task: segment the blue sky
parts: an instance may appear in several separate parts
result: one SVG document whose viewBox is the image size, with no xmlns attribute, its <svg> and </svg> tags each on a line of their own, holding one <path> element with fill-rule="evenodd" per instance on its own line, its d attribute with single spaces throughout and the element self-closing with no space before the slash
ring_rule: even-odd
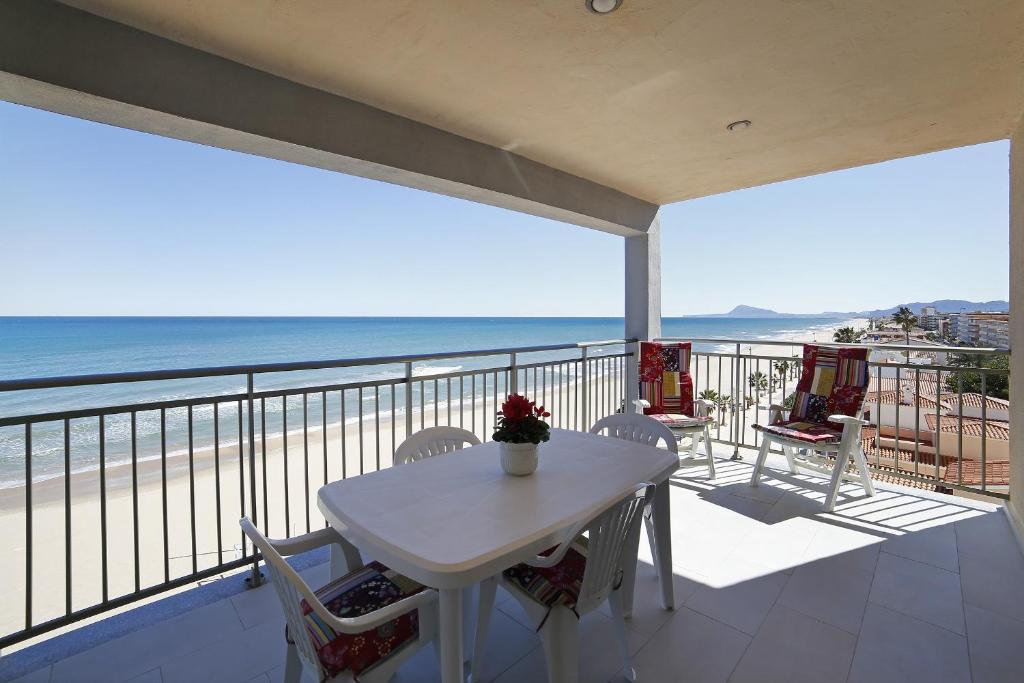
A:
<svg viewBox="0 0 1024 683">
<path fill-rule="evenodd" d="M 622 238 L 560 223 L 359 178 L 120 129 L 0 102 L 0 219 L 4 256 L 0 276 L 0 315 L 622 315 Z M 1008 143 L 1003 141 L 708 197 L 663 207 L 663 311 L 666 316 L 725 311 L 740 303 L 796 313 L 885 307 L 912 300 L 1008 298 Z"/>
</svg>

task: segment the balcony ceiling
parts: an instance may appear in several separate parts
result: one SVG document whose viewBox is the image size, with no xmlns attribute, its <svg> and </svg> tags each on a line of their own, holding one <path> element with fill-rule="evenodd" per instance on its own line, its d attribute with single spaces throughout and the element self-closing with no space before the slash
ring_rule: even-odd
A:
<svg viewBox="0 0 1024 683">
<path fill-rule="evenodd" d="M 1024 110 L 1024 3 L 1019 0 L 860 0 L 856 2 L 797 0 L 628 0 L 613 14 L 599 17 L 585 10 L 583 0 L 463 0 L 347 2 L 316 0 L 68 0 L 67 4 L 289 79 L 365 103 L 491 145 L 660 204 L 905 156 L 1008 137 Z M 725 125 L 740 118 L 754 121 L 749 130 L 729 134 Z"/>
</svg>

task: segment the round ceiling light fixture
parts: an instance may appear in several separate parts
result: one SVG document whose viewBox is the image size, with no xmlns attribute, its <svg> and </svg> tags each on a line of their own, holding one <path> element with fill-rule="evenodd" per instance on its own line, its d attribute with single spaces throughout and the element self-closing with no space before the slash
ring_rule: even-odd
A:
<svg viewBox="0 0 1024 683">
<path fill-rule="evenodd" d="M 753 123 L 749 120 L 739 120 L 729 123 L 727 126 L 727 130 L 731 132 L 735 132 L 744 130 L 750 128 Z"/>
<path fill-rule="evenodd" d="M 601 15 L 609 14 L 619 8 L 622 4 L 622 0 L 586 0 L 585 4 L 588 10 L 593 13 Z"/>
</svg>

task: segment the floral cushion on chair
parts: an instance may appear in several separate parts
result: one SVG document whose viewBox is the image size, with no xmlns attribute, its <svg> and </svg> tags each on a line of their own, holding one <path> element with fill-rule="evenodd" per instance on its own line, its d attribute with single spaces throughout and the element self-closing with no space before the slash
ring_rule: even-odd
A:
<svg viewBox="0 0 1024 683">
<path fill-rule="evenodd" d="M 356 634 L 337 633 L 317 615 L 304 599 L 300 605 L 305 618 L 307 630 L 326 676 L 330 678 L 347 669 L 356 675 L 384 660 L 407 643 L 418 638 L 418 613 L 414 611 L 402 615 L 374 629 Z M 316 595 L 332 614 L 344 618 L 357 617 L 379 609 L 422 591 L 426 588 L 376 561 L 333 581 L 316 591 Z"/>
<path fill-rule="evenodd" d="M 639 396 L 651 405 L 643 410 L 647 415 L 668 414 L 680 414 L 693 415 L 693 383 L 689 371 L 691 352 L 691 343 L 664 344 L 651 342 L 640 342 L 639 376 Z"/>
<path fill-rule="evenodd" d="M 533 567 L 526 564 L 519 564 L 505 570 L 503 574 L 512 584 L 540 604 L 550 608 L 559 603 L 570 609 L 574 608 L 578 600 L 586 567 L 585 544 L 574 542 L 560 562 L 552 567 L 546 568 Z M 555 546 L 541 553 L 546 556 L 555 551 Z"/>
<path fill-rule="evenodd" d="M 794 402 L 788 421 L 807 421 L 817 423 L 826 423 L 829 416 L 835 414 L 854 416 L 860 411 L 867 391 L 868 381 L 867 348 L 825 348 L 814 345 L 804 345 L 802 374 L 796 389 Z M 830 424 L 833 428 L 841 430 L 842 425 Z"/>
</svg>

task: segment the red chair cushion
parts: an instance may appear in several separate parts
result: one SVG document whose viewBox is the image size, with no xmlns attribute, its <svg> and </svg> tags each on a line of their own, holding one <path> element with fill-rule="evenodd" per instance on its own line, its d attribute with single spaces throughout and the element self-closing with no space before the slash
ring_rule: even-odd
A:
<svg viewBox="0 0 1024 683">
<path fill-rule="evenodd" d="M 832 428 L 826 424 L 802 421 L 786 421 L 770 425 L 754 425 L 755 429 L 765 433 L 787 438 L 813 443 L 832 443 L 840 440 L 843 431 Z"/>
<path fill-rule="evenodd" d="M 514 586 L 542 605 L 549 608 L 559 603 L 570 609 L 574 608 L 578 600 L 586 567 L 586 556 L 574 546 L 569 549 L 559 563 L 550 568 L 537 568 L 522 563 L 505 570 L 503 574 Z M 546 556 L 555 551 L 554 546 L 541 554 Z"/>
<path fill-rule="evenodd" d="M 317 615 L 304 599 L 300 605 L 305 618 L 307 632 L 317 652 L 322 668 L 329 679 L 346 669 L 357 675 L 386 659 L 403 646 L 418 637 L 418 613 L 414 610 L 371 630 L 356 634 L 337 633 Z M 316 591 L 317 597 L 332 614 L 345 618 L 359 617 L 422 591 L 425 587 L 377 562 L 371 562 L 363 567 L 335 580 Z"/>
<path fill-rule="evenodd" d="M 710 416 L 704 417 L 693 417 L 677 414 L 649 414 L 648 416 L 669 427 L 678 429 L 702 427 L 714 421 Z"/>
</svg>

